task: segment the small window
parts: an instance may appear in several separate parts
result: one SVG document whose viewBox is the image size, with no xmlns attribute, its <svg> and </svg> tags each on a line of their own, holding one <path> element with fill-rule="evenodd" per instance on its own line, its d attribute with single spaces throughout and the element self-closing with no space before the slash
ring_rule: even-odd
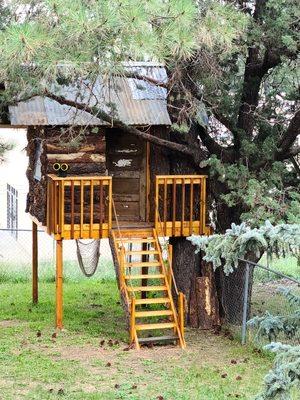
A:
<svg viewBox="0 0 300 400">
<path fill-rule="evenodd" d="M 13 236 L 17 241 L 18 237 L 18 192 L 15 188 L 8 184 L 7 185 L 7 227 L 10 231 L 11 236 Z"/>
</svg>

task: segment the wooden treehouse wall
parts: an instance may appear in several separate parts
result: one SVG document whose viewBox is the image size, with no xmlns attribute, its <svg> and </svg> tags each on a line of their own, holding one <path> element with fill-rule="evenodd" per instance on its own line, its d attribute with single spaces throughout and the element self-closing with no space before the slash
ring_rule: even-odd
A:
<svg viewBox="0 0 300 400">
<path fill-rule="evenodd" d="M 27 153 L 29 157 L 29 165 L 27 171 L 27 176 L 29 183 L 29 190 L 26 210 L 38 221 L 44 225 L 46 224 L 47 193 L 47 174 L 53 173 L 52 165 L 56 162 L 69 164 L 68 175 L 82 176 L 87 175 L 113 175 L 113 191 L 118 213 L 123 213 L 120 220 L 145 221 L 154 221 L 155 204 L 155 175 L 169 174 L 169 161 L 166 152 L 157 146 L 146 144 L 117 130 L 108 128 L 97 128 L 97 132 L 92 128 L 85 128 L 83 139 L 76 148 L 68 146 L 70 140 L 68 133 L 64 133 L 63 127 L 29 127 Z M 168 138 L 168 131 L 166 127 L 151 127 L 151 133 L 163 138 Z M 37 167 L 38 157 L 40 162 L 40 179 L 37 179 Z M 73 128 L 73 136 L 80 133 L 80 127 Z M 126 153 L 127 150 L 132 150 L 132 145 L 138 152 Z M 120 159 L 127 162 L 119 162 Z"/>
<path fill-rule="evenodd" d="M 29 157 L 29 165 L 27 171 L 27 176 L 29 183 L 29 190 L 27 202 L 27 211 L 42 224 L 46 225 L 47 187 L 47 174 L 53 173 L 52 167 L 55 162 L 66 163 L 70 166 L 68 173 L 70 175 L 105 175 L 106 167 L 106 153 L 105 130 L 99 129 L 97 133 L 93 133 L 92 128 L 85 132 L 85 136 L 76 149 L 66 146 L 69 140 L 67 134 L 63 134 L 60 127 L 47 127 L 43 128 L 39 127 L 28 127 L 28 140 L 27 153 Z M 41 168 L 41 176 L 40 180 L 35 178 L 36 172 L 37 157 L 40 158 Z M 39 147 L 41 151 L 40 157 L 38 153 Z M 79 127 L 76 132 L 79 133 Z"/>
</svg>

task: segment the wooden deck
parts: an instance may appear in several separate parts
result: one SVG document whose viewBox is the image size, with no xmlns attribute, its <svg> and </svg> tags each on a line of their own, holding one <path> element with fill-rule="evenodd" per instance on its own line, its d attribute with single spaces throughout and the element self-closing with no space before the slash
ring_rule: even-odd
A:
<svg viewBox="0 0 300 400">
<path fill-rule="evenodd" d="M 113 221 L 114 207 L 112 184 L 112 176 L 75 176 L 59 177 L 50 173 L 48 177 L 47 208 L 47 231 L 55 240 L 86 239 L 93 239 L 108 238 L 112 229 L 117 229 L 117 224 Z M 148 229 L 155 228 L 158 236 L 168 236 L 210 235 L 210 228 L 206 222 L 206 176 L 194 175 L 166 175 L 156 177 L 155 192 L 152 197 L 155 208 L 155 214 L 152 222 L 124 221 L 119 221 L 120 227 L 130 233 L 131 229 Z"/>
</svg>

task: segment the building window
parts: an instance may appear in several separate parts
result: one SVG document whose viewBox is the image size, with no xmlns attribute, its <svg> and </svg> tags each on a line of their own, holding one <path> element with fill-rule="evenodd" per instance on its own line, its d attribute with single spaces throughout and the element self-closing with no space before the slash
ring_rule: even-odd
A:
<svg viewBox="0 0 300 400">
<path fill-rule="evenodd" d="M 8 184 L 7 185 L 7 229 L 9 229 L 12 236 L 16 239 L 18 238 L 18 192 L 15 188 Z"/>
</svg>

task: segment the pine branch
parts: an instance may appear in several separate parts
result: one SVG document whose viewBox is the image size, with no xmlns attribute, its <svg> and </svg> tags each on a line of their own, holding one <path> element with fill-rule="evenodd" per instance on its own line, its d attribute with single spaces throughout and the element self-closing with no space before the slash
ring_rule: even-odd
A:
<svg viewBox="0 0 300 400">
<path fill-rule="evenodd" d="M 200 160 L 204 160 L 206 157 L 206 153 L 199 148 L 194 148 L 192 149 L 187 146 L 166 140 L 155 136 L 145 132 L 138 129 L 133 126 L 129 126 L 117 118 L 113 117 L 103 110 L 96 107 L 90 107 L 85 104 L 67 99 L 63 96 L 57 95 L 47 90 L 46 90 L 44 95 L 61 104 L 70 106 L 75 108 L 79 110 L 82 110 L 102 120 L 112 126 L 121 129 L 125 132 L 132 134 L 141 138 L 144 140 L 154 144 L 182 154 L 187 155 L 192 157 L 196 164 L 199 164 Z"/>
</svg>

